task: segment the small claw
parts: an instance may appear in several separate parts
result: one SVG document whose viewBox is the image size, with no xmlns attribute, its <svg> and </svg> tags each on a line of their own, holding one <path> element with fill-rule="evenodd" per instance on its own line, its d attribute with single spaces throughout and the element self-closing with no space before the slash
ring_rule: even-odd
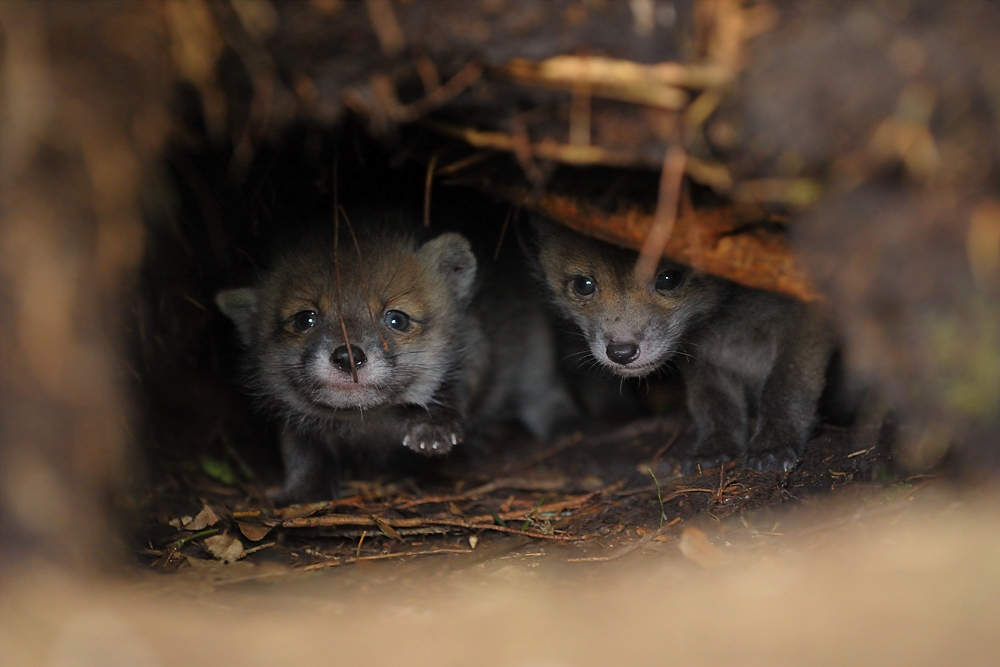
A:
<svg viewBox="0 0 1000 667">
<path fill-rule="evenodd" d="M 408 433 L 404 438 L 403 441 L 403 445 L 405 446 L 409 446 L 409 443 L 410 437 Z"/>
<path fill-rule="evenodd" d="M 421 442 L 419 446 L 419 447 L 421 450 L 425 450 L 426 448 L 426 446 L 424 442 Z"/>
<path fill-rule="evenodd" d="M 451 434 L 451 440 L 453 445 L 457 445 L 457 438 L 455 434 Z"/>
<path fill-rule="evenodd" d="M 435 442 L 432 445 L 432 449 L 437 450 L 439 446 L 439 443 Z"/>
</svg>

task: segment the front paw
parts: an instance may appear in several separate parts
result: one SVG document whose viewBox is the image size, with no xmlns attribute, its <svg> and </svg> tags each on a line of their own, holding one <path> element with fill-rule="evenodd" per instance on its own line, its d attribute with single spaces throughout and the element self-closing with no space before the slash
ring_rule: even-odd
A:
<svg viewBox="0 0 1000 667">
<path fill-rule="evenodd" d="M 455 422 L 420 422 L 412 423 L 403 440 L 403 445 L 417 453 L 429 456 L 438 456 L 447 454 L 450 450 L 464 439 L 463 429 Z"/>
<path fill-rule="evenodd" d="M 787 472 L 794 468 L 798 461 L 798 455 L 794 448 L 788 447 L 781 447 L 762 451 L 749 451 L 744 459 L 744 468 L 760 471 L 778 471 Z"/>
</svg>

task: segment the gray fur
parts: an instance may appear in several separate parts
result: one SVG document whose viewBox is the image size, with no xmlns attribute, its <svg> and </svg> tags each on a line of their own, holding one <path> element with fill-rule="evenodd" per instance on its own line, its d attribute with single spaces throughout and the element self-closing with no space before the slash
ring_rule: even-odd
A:
<svg viewBox="0 0 1000 667">
<path fill-rule="evenodd" d="M 815 424 L 818 405 L 832 348 L 832 338 L 824 319 L 815 308 L 772 293 L 745 288 L 664 260 L 658 270 L 684 276 L 679 288 L 657 292 L 653 283 L 639 286 L 632 275 L 637 254 L 587 238 L 543 221 L 536 221 L 537 263 L 556 308 L 582 331 L 596 361 L 623 377 L 643 377 L 675 360 L 686 383 L 688 408 L 697 427 L 686 468 L 709 467 L 741 456 L 745 466 L 760 469 L 790 469 L 795 464 Z M 615 363 L 606 350 L 609 343 L 638 345 L 638 356 L 626 363 Z M 594 294 L 583 298 L 573 289 L 572 282 L 577 275 L 591 277 L 596 284 Z"/>
<path fill-rule="evenodd" d="M 466 238 L 447 232 L 421 245 L 395 225 L 358 228 L 362 262 L 346 231 L 341 234 L 338 256 L 340 274 L 341 312 L 350 342 L 364 352 L 366 360 L 358 370 L 358 385 L 332 361 L 332 353 L 346 342 L 336 310 L 337 283 L 331 232 L 319 230 L 279 258 L 253 287 L 223 290 L 215 298 L 220 310 L 233 321 L 245 353 L 246 388 L 282 423 L 281 449 L 285 467 L 285 483 L 277 502 L 299 501 L 330 496 L 328 461 L 343 445 L 370 448 L 400 444 L 421 455 L 444 455 L 463 440 L 470 419 L 480 422 L 519 419 L 536 437 L 547 437 L 557 425 L 575 415 L 575 406 L 556 376 L 552 334 L 537 297 L 524 294 L 524 273 L 488 280 L 476 298 L 477 261 Z M 388 310 L 402 310 L 413 317 L 414 331 L 404 334 L 390 330 L 382 320 Z M 306 332 L 293 331 L 290 317 L 303 308 L 316 311 L 319 322 Z"/>
<path fill-rule="evenodd" d="M 443 455 L 464 439 L 466 412 L 488 363 L 484 337 L 470 308 L 477 263 L 465 238 L 447 233 L 421 245 L 400 228 L 377 225 L 358 229 L 361 260 L 348 233 L 342 229 L 338 252 L 340 305 L 338 316 L 333 237 L 329 230 L 319 230 L 282 256 L 249 288 L 222 290 L 215 299 L 221 311 L 233 321 L 245 352 L 244 377 L 248 389 L 282 424 L 281 448 L 286 470 L 285 486 L 277 499 L 281 503 L 329 496 L 328 458 L 344 445 L 372 448 L 394 443 L 426 455 Z M 343 327 L 351 344 L 363 352 L 365 359 L 357 370 L 358 382 L 354 383 L 350 371 L 337 366 L 334 351 L 345 344 Z M 402 332 L 390 328 L 383 319 L 388 310 L 404 311 L 412 318 L 409 330 Z M 303 311 L 316 312 L 316 323 L 304 332 L 296 329 L 293 316 Z"/>
<path fill-rule="evenodd" d="M 233 323 L 236 329 L 239 341 L 245 347 L 250 347 L 254 325 L 257 318 L 258 306 L 257 292 L 252 288 L 235 288 L 221 291 L 215 296 L 215 301 L 218 307 Z"/>
<path fill-rule="evenodd" d="M 455 300 L 463 306 L 467 306 L 473 296 L 477 267 L 477 261 L 467 240 L 457 233 L 445 233 L 424 244 L 416 254 L 424 264 L 441 272 L 445 279 Z"/>
<path fill-rule="evenodd" d="M 580 416 L 573 399 L 560 376 L 553 328 L 544 306 L 543 293 L 518 257 L 509 257 L 508 261 L 488 266 L 474 307 L 490 340 L 490 374 L 483 395 L 477 404 L 476 416 L 481 422 L 515 420 L 523 424 L 537 440 L 545 440 Z"/>
</svg>

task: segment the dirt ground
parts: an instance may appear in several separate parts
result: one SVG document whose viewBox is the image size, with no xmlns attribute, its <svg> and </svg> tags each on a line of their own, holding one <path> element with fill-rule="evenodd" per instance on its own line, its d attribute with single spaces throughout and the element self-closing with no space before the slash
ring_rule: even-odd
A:
<svg viewBox="0 0 1000 667">
<path fill-rule="evenodd" d="M 608 496 L 608 521 L 620 521 L 600 536 L 581 541 L 559 541 L 476 529 L 402 539 L 306 536 L 295 529 L 276 529 L 269 538 L 277 544 L 229 564 L 209 556 L 200 538 L 188 541 L 178 557 L 144 557 L 143 565 L 81 575 L 38 562 L 21 562 L 0 580 L 0 645 L 6 665 L 182 665 L 368 664 L 401 660 L 414 665 L 606 665 L 655 661 L 659 664 L 820 665 L 862 664 L 883 665 L 995 664 L 1000 573 L 1000 520 L 995 489 L 957 491 L 941 480 L 838 483 L 831 493 L 829 472 L 841 473 L 872 452 L 850 458 L 842 438 L 826 467 L 826 492 L 795 486 L 806 477 L 791 473 L 782 492 L 773 478 L 750 495 L 757 508 L 736 511 L 732 484 L 749 482 L 737 472 L 725 472 L 722 501 L 714 473 L 664 484 L 673 490 L 714 487 L 713 501 L 695 501 L 693 492 L 684 507 L 665 499 L 666 527 L 681 513 L 686 517 L 662 531 L 657 526 L 658 504 L 649 492 Z M 595 513 L 555 527 L 552 535 L 601 531 Z M 503 493 L 525 499 L 531 493 L 506 489 Z M 228 517 L 217 525 L 232 533 Z M 474 549 L 469 536 L 482 535 Z"/>
<path fill-rule="evenodd" d="M 339 500 L 274 509 L 267 499 L 268 485 L 280 481 L 273 473 L 252 474 L 244 460 L 201 460 L 201 470 L 165 469 L 149 490 L 133 551 L 140 566 L 156 572 L 174 572 L 202 566 L 213 561 L 273 564 L 307 571 L 348 566 L 376 560 L 425 560 L 446 555 L 477 562 L 514 558 L 580 562 L 612 560 L 642 548 L 675 551 L 678 541 L 695 531 L 756 511 L 758 525 L 744 529 L 762 537 L 780 531 L 761 517 L 789 506 L 825 502 L 832 492 L 846 490 L 860 497 L 895 497 L 929 482 L 924 476 L 904 477 L 892 471 L 893 425 L 848 430 L 830 426 L 820 429 L 799 466 L 788 473 L 745 471 L 734 464 L 682 477 L 674 454 L 689 426 L 684 417 L 652 417 L 614 428 L 572 433 L 549 444 L 512 436 L 440 466 L 359 479 L 342 478 Z"/>
<path fill-rule="evenodd" d="M 358 482 L 345 474 L 339 501 L 274 510 L 265 494 L 281 477 L 263 467 L 247 482 L 238 462 L 166 467 L 156 472 L 130 549 L 134 557 L 95 573 L 24 560 L 0 570 L 0 650 L 5 665 L 181 665 L 369 664 L 400 660 L 416 665 L 599 665 L 635 663 L 777 665 L 889 665 L 992 664 L 1000 644 L 1000 516 L 997 489 L 948 482 L 947 474 L 904 476 L 893 468 L 892 456 L 898 427 L 820 428 L 800 465 L 788 473 L 756 473 L 730 466 L 685 477 L 678 475 L 675 450 L 688 424 L 680 417 L 658 417 L 569 436 L 545 445 L 514 437 L 436 470 Z"/>
</svg>

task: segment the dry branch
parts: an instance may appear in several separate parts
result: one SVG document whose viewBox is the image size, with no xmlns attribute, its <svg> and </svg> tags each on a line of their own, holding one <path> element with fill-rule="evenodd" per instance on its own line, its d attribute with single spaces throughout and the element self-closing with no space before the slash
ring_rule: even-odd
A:
<svg viewBox="0 0 1000 667">
<path fill-rule="evenodd" d="M 491 530 L 542 539 L 562 541 L 579 541 L 589 539 L 589 536 L 550 534 L 515 529 L 493 523 L 484 523 L 494 519 L 491 515 L 473 517 L 473 521 L 443 518 L 421 518 L 393 519 L 379 518 L 382 522 L 395 528 L 411 528 L 427 526 L 447 526 L 471 530 Z M 335 526 L 359 526 L 364 525 L 379 526 L 373 517 L 350 515 L 326 515 L 324 516 L 286 521 L 281 524 L 283 528 L 317 528 Z M 519 514 L 510 518 L 511 520 L 526 519 L 527 512 L 505 514 Z"/>
<path fill-rule="evenodd" d="M 551 139 L 544 139 L 528 146 L 533 157 L 578 166 L 599 165 L 624 167 L 633 166 L 645 166 L 648 160 L 634 152 L 610 149 L 592 145 L 561 144 Z M 435 121 L 425 120 L 421 124 L 442 134 L 462 140 L 474 147 L 516 153 L 520 147 L 517 138 L 501 132 L 486 131 L 452 125 Z"/>
<path fill-rule="evenodd" d="M 372 526 L 393 537 L 398 537 L 397 529 L 408 529 L 435 526 L 446 526 L 471 530 L 491 530 L 550 540 L 573 541 L 587 539 L 587 536 L 558 535 L 510 528 L 494 522 L 498 519 L 502 521 L 525 521 L 532 517 L 548 514 L 553 514 L 581 507 L 594 497 L 595 493 L 590 493 L 526 510 L 502 512 L 496 515 L 480 515 L 464 519 L 449 517 L 390 518 L 385 516 L 336 514 L 289 519 L 281 522 L 280 526 L 284 528 L 317 528 L 343 526 Z"/>
<path fill-rule="evenodd" d="M 747 232 L 731 207 L 703 210 L 694 210 L 688 202 L 683 200 L 672 233 L 662 253 L 666 257 L 753 288 L 765 289 L 789 295 L 805 301 L 816 301 L 820 295 L 781 237 L 775 233 Z M 624 247 L 640 250 L 655 222 L 655 216 L 637 208 L 630 208 L 609 213 L 596 205 L 560 194 L 548 193 L 535 197 L 528 187 L 486 184 L 483 189 L 543 215 L 586 235 Z"/>
<path fill-rule="evenodd" d="M 683 89 L 701 89 L 726 85 L 732 76 L 726 69 L 714 65 L 685 64 L 670 62 L 647 65 L 625 60 L 601 57 L 564 55 L 554 57 L 538 63 L 521 59 L 513 60 L 499 72 L 519 83 L 572 91 L 583 86 L 594 96 L 679 111 L 688 104 L 688 95 Z"/>
</svg>

